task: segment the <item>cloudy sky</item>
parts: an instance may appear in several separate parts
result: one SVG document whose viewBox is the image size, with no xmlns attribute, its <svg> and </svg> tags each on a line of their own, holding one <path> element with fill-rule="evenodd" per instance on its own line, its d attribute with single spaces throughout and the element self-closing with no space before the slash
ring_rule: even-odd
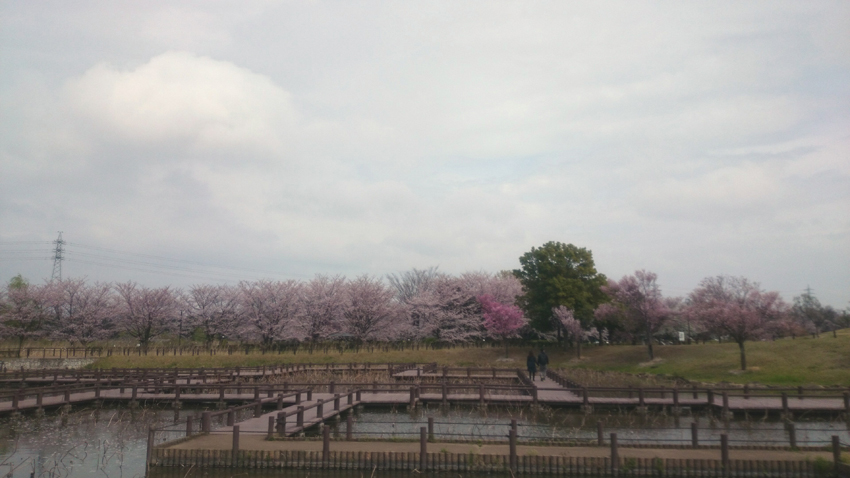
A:
<svg viewBox="0 0 850 478">
<path fill-rule="evenodd" d="M 68 243 L 62 275 L 172 285 L 257 278 L 310 278 L 316 273 L 383 274 L 435 265 L 445 272 L 512 269 L 522 253 L 551 239 L 592 249 L 599 270 L 614 279 L 642 268 L 655 271 L 666 295 L 685 295 L 704 277 L 722 274 L 743 275 L 790 299 L 810 286 L 823 302 L 844 309 L 850 300 L 850 12 L 849 2 L 322 2 L 122 2 L 0 2 L 0 281 L 19 273 L 34 280 L 51 277 L 50 243 L 60 230 Z"/>
</svg>

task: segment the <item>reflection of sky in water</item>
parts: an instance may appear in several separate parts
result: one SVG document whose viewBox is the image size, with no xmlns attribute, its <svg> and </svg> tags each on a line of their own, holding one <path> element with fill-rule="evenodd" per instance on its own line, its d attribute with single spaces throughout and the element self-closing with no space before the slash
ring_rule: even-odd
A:
<svg viewBox="0 0 850 478">
<path fill-rule="evenodd" d="M 691 442 L 691 423 L 696 420 L 699 430 L 698 435 L 701 444 L 719 444 L 721 434 L 727 433 L 731 444 L 787 445 L 790 438 L 783 421 L 775 419 L 765 420 L 757 419 L 733 421 L 726 423 L 701 416 L 683 416 L 677 421 L 675 417 L 653 414 L 642 416 L 636 413 L 624 414 L 609 414 L 599 413 L 586 415 L 575 411 L 551 411 L 534 416 L 526 411 L 518 412 L 513 415 L 507 410 L 490 408 L 485 414 L 473 409 L 453 408 L 447 411 L 433 409 L 412 415 L 408 413 L 374 409 L 361 412 L 355 419 L 354 436 L 376 438 L 417 438 L 421 427 L 427 426 L 428 416 L 434 417 L 434 429 L 436 438 L 472 440 L 506 440 L 512 418 L 517 418 L 519 441 L 544 440 L 593 441 L 597 439 L 597 421 L 601 421 L 607 442 L 610 433 L 617 433 L 619 443 L 626 445 L 630 443 L 687 444 Z M 843 443 L 850 443 L 850 422 L 808 419 L 795 422 L 797 445 L 830 445 L 832 435 L 838 435 Z"/>
<path fill-rule="evenodd" d="M 87 410 L 73 410 L 69 415 L 62 416 L 51 410 L 41 419 L 29 413 L 18 419 L 6 418 L 0 420 L 0 453 L 3 464 L 0 468 L 0 475 L 5 477 L 10 467 L 14 469 L 13 477 L 51 477 L 144 477 L 147 430 L 151 425 L 160 426 L 173 422 L 174 413 L 169 411 L 115 409 Z"/>
<path fill-rule="evenodd" d="M 185 416 L 198 416 L 200 410 L 181 410 L 178 423 L 174 424 L 175 412 L 170 410 L 86 409 L 62 416 L 52 411 L 40 419 L 30 414 L 18 419 L 5 418 L 0 421 L 0 476 L 5 476 L 11 466 L 15 467 L 13 478 L 27 478 L 34 472 L 36 477 L 140 477 L 144 475 L 147 431 L 150 426 L 166 427 L 174 431 L 158 435 L 163 439 L 175 439 L 185 434 Z M 690 443 L 691 416 L 684 416 L 677 422 L 672 416 L 604 413 L 586 415 L 575 411 L 545 411 L 535 416 L 526 410 L 490 408 L 485 414 L 472 408 L 454 407 L 444 411 L 433 408 L 410 413 L 385 409 L 367 409 L 355 415 L 355 437 L 418 439 L 420 427 L 427 426 L 427 417 L 434 416 L 437 437 L 470 440 L 506 440 L 511 418 L 517 418 L 521 440 L 544 439 L 591 441 L 596 440 L 596 422 L 603 421 L 606 440 L 610 432 L 616 432 L 621 443 Z M 788 444 L 788 435 L 781 420 L 741 420 L 727 424 L 698 416 L 700 441 L 705 444 L 719 442 L 720 433 L 728 433 L 733 445 L 744 440 L 764 444 Z M 844 443 L 850 442 L 850 424 L 838 421 L 814 420 L 798 420 L 796 424 L 798 445 L 827 444 L 833 435 L 839 435 Z M 344 437 L 345 419 L 330 424 Z M 205 469 L 203 476 L 232 476 Z M 222 416 L 213 427 L 221 426 L 226 417 Z M 170 471 L 162 470 L 156 476 L 169 476 Z M 245 419 L 252 413 L 248 409 Z"/>
</svg>

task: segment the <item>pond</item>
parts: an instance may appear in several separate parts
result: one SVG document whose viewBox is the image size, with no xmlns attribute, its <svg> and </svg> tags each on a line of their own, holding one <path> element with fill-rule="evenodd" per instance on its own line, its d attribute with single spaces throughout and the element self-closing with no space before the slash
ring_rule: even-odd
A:
<svg viewBox="0 0 850 478">
<path fill-rule="evenodd" d="M 427 426 L 427 417 L 433 417 L 436 439 L 481 441 L 505 440 L 512 420 L 517 419 L 520 441 L 590 442 L 596 439 L 596 422 L 602 422 L 606 438 L 610 432 L 616 432 L 621 443 L 689 443 L 691 421 L 698 422 L 701 444 L 716 444 L 721 433 L 729 433 L 731 445 L 747 443 L 786 445 L 789 437 L 784 422 L 774 419 L 742 419 L 726 422 L 707 416 L 684 416 L 680 418 L 661 414 L 642 415 L 634 412 L 584 414 L 574 410 L 559 410 L 544 408 L 539 413 L 530 413 L 528 409 L 519 408 L 431 407 L 410 413 L 402 409 L 380 408 L 360 410 L 353 415 L 355 438 L 417 439 L 421 426 Z M 14 478 L 39 477 L 144 477 L 147 433 L 150 426 L 184 429 L 186 415 L 199 416 L 201 409 L 186 409 L 176 412 L 170 409 L 78 408 L 68 413 L 49 412 L 43 416 L 30 415 L 0 419 L 0 475 Z M 832 435 L 839 435 L 844 443 L 850 442 L 850 432 L 847 422 L 820 417 L 803 418 L 795 422 L 798 445 L 826 445 Z M 211 470 L 159 469 L 154 476 L 190 476 L 228 477 L 236 475 L 229 470 Z M 334 477 L 347 478 L 361 477 L 361 473 L 320 472 L 310 469 L 310 478 Z M 305 471 L 253 473 L 250 476 L 303 477 Z M 345 419 L 332 423 L 338 434 L 345 434 Z M 375 473 L 375 477 L 399 475 Z"/>
<path fill-rule="evenodd" d="M 402 410 L 386 409 L 368 409 L 357 414 L 353 429 L 355 438 L 417 439 L 420 428 L 427 426 L 428 417 L 433 417 L 436 440 L 506 441 L 512 418 L 517 420 L 519 442 L 553 441 L 559 443 L 574 443 L 593 442 L 597 440 L 597 422 L 601 422 L 606 442 L 611 433 L 617 433 L 620 445 L 640 443 L 682 445 L 691 444 L 691 423 L 697 423 L 700 444 L 719 445 L 721 434 L 728 434 L 730 445 L 768 445 L 787 446 L 791 436 L 785 422 L 775 417 L 738 417 L 734 420 L 722 421 L 716 417 L 704 414 L 676 416 L 656 413 L 620 412 L 616 411 L 586 414 L 573 409 L 559 409 L 543 408 L 539 413 L 530 412 L 528 408 L 505 408 L 489 407 L 485 410 L 469 407 L 438 408 L 433 406 L 412 414 Z M 829 446 L 833 435 L 838 435 L 843 443 L 850 442 L 850 422 L 820 417 L 799 417 L 794 423 L 797 446 Z M 344 431 L 344 424 L 337 425 Z"/>
</svg>

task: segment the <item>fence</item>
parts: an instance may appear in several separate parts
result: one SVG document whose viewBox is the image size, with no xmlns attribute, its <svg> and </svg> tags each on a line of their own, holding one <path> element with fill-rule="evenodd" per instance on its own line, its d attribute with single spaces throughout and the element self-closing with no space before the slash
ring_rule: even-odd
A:
<svg viewBox="0 0 850 478">
<path fill-rule="evenodd" d="M 441 437 L 435 437 L 433 419 L 429 419 L 428 426 L 419 428 L 419 452 L 405 451 L 398 452 L 331 450 L 330 427 L 324 426 L 322 432 L 322 451 L 286 450 L 268 451 L 240 450 L 240 429 L 235 425 L 230 433 L 232 448 L 228 450 L 167 449 L 177 441 L 156 447 L 155 430 L 151 430 L 149 437 L 148 466 L 159 467 L 187 466 L 204 467 L 278 468 L 343 470 L 384 470 L 486 472 L 508 472 L 532 475 L 605 477 L 610 476 L 686 476 L 715 477 L 773 476 L 814 477 L 843 476 L 848 467 L 840 463 L 841 445 L 837 436 L 832 437 L 831 447 L 818 447 L 832 451 L 833 460 L 733 460 L 729 459 L 730 442 L 726 435 L 721 435 L 719 446 L 720 460 L 700 459 L 638 458 L 620 457 L 620 444 L 617 433 L 611 433 L 607 445 L 611 452 L 608 457 L 590 456 L 586 457 L 568 456 L 558 453 L 531 455 L 517 453 L 518 428 L 515 420 L 508 431 L 508 453 L 455 453 L 442 449 L 440 453 L 428 452 L 428 444 Z M 346 441 L 352 441 L 350 417 L 347 421 Z M 599 446 L 606 446 L 600 430 Z M 377 448 L 381 445 L 376 443 L 372 447 Z"/>
</svg>

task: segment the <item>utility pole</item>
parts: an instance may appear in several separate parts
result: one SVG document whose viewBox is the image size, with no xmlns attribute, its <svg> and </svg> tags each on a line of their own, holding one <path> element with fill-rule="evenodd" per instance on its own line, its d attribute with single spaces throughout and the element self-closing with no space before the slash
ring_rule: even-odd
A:
<svg viewBox="0 0 850 478">
<path fill-rule="evenodd" d="M 51 277 L 51 282 L 57 279 L 57 277 L 60 282 L 62 279 L 62 262 L 64 259 L 64 248 L 65 242 L 62 237 L 62 231 L 59 231 L 58 239 L 52 242 L 55 246 L 54 251 L 54 260 L 53 269 Z"/>
</svg>

